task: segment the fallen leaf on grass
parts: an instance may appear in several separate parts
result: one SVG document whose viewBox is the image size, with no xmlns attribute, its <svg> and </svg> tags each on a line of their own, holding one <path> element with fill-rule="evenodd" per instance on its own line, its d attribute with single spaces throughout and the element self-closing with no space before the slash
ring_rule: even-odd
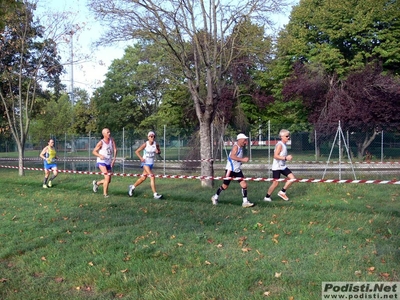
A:
<svg viewBox="0 0 400 300">
<path fill-rule="evenodd" d="M 42 256 L 41 259 L 42 261 L 46 261 L 46 257 Z"/>
<path fill-rule="evenodd" d="M 128 272 L 128 269 L 123 269 L 125 270 L 120 270 L 121 273 L 125 273 Z"/>
<path fill-rule="evenodd" d="M 386 279 L 390 277 L 390 274 L 385 272 L 383 273 L 378 274 L 382 277 L 386 278 Z"/>
<path fill-rule="evenodd" d="M 239 246 L 242 246 L 246 240 L 248 238 L 245 236 L 241 237 L 240 237 L 238 242 Z"/>
<path fill-rule="evenodd" d="M 280 278 L 282 274 L 282 273 L 275 272 L 275 276 L 274 274 L 275 278 Z"/>
<path fill-rule="evenodd" d="M 64 281 L 64 279 L 60 277 L 56 277 L 58 278 L 55 278 L 55 282 L 60 283 Z"/>
<path fill-rule="evenodd" d="M 242 252 L 248 252 L 252 250 L 251 248 L 247 247 L 246 248 L 242 248 Z"/>
<path fill-rule="evenodd" d="M 211 265 L 211 262 L 207 261 L 205 261 L 206 266 L 207 265 Z"/>
<path fill-rule="evenodd" d="M 6 278 L 1 278 L 0 281 L 2 283 L 6 282 L 9 280 Z"/>
<path fill-rule="evenodd" d="M 262 294 L 265 296 L 270 296 L 271 292 L 267 291 Z"/>
<path fill-rule="evenodd" d="M 219 244 L 215 247 L 220 248 L 224 247 L 223 246 L 222 244 Z"/>
</svg>

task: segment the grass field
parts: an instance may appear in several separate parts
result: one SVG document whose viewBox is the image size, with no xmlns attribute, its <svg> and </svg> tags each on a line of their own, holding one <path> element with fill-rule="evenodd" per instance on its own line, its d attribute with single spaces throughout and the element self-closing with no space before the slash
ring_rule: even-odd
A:
<svg viewBox="0 0 400 300">
<path fill-rule="evenodd" d="M 42 171 L 27 171 L 25 176 L 19 178 L 17 170 L 0 169 L 1 192 L 0 197 L 0 300 L 59 299 L 281 299 L 321 299 L 321 281 L 400 281 L 400 187 L 396 185 L 359 184 L 295 183 L 288 192 L 291 201 L 285 202 L 277 199 L 276 192 L 271 203 L 262 202 L 269 182 L 249 182 L 249 199 L 257 205 L 248 209 L 241 208 L 241 192 L 238 184 L 233 182 L 230 188 L 221 194 L 219 206 L 211 206 L 210 197 L 221 182 L 215 182 L 215 189 L 202 188 L 198 180 L 182 179 L 156 179 L 158 192 L 164 195 L 164 200 L 153 200 L 148 180 L 137 188 L 133 198 L 127 197 L 127 186 L 137 178 L 127 177 L 114 177 L 110 187 L 110 198 L 103 198 L 101 188 L 96 195 L 91 191 L 91 181 L 101 177 L 93 175 L 59 174 L 51 189 L 42 189 Z"/>
</svg>

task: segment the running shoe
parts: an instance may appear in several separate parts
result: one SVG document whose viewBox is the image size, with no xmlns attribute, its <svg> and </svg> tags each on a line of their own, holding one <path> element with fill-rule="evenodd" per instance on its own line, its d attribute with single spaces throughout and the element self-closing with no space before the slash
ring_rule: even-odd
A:
<svg viewBox="0 0 400 300">
<path fill-rule="evenodd" d="M 155 199 L 159 199 L 162 198 L 162 195 L 158 194 L 159 193 L 154 193 L 154 197 Z"/>
<path fill-rule="evenodd" d="M 243 201 L 242 207 L 246 208 L 254 206 L 254 203 L 252 203 L 248 201 L 244 202 Z"/>
<path fill-rule="evenodd" d="M 92 184 L 93 186 L 93 192 L 96 193 L 97 193 L 98 189 L 98 186 L 96 180 L 93 180 Z"/>
<path fill-rule="evenodd" d="M 278 196 L 282 198 L 283 200 L 288 201 L 289 199 L 286 194 L 287 193 L 285 193 L 281 191 L 279 191 L 278 194 Z"/>
<path fill-rule="evenodd" d="M 218 205 L 218 199 L 214 194 L 211 198 L 212 204 L 214 205 Z"/>
<path fill-rule="evenodd" d="M 129 185 L 128 189 L 128 193 L 129 197 L 132 197 L 133 196 L 133 192 L 135 188 L 135 186 L 133 185 Z"/>
</svg>

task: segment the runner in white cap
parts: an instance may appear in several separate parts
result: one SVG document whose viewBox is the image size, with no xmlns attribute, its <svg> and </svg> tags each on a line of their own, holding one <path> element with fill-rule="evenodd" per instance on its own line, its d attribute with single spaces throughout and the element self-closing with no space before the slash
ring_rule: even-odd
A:
<svg viewBox="0 0 400 300">
<path fill-rule="evenodd" d="M 248 157 L 243 157 L 243 147 L 248 143 L 248 138 L 245 134 L 241 133 L 237 135 L 237 141 L 234 145 L 228 157 L 228 161 L 227 161 L 225 177 L 237 178 L 244 178 L 241 168 L 242 163 L 250 161 Z M 242 207 L 246 207 L 245 208 L 254 206 L 254 204 L 248 201 L 247 194 L 247 182 L 242 179 L 239 179 L 238 181 L 242 189 L 242 193 L 243 199 Z M 221 186 L 217 189 L 216 194 L 211 197 L 213 205 L 217 205 L 220 193 L 228 188 L 231 181 L 230 179 L 226 179 Z"/>
</svg>

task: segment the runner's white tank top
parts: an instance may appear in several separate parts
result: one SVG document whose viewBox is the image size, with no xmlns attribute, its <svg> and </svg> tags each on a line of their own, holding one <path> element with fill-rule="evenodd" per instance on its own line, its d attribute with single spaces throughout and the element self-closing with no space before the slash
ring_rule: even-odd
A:
<svg viewBox="0 0 400 300">
<path fill-rule="evenodd" d="M 287 167 L 286 165 L 286 161 L 284 160 L 278 160 L 274 158 L 273 160 L 272 169 L 273 170 L 283 170 Z M 280 151 L 279 156 L 287 156 L 287 148 L 285 144 L 281 141 L 280 141 L 276 144 L 275 149 L 278 144 L 281 144 L 282 146 L 281 153 Z"/>
<path fill-rule="evenodd" d="M 113 146 L 112 139 L 110 139 L 108 145 L 102 138 L 101 143 L 102 141 L 102 146 L 100 150 L 99 149 L 99 154 L 101 154 L 104 158 L 103 160 L 98 157 L 97 158 L 97 163 L 103 163 L 109 165 L 111 165 L 112 161 L 112 156 L 114 152 L 113 150 Z"/>
<path fill-rule="evenodd" d="M 150 165 L 154 164 L 154 159 L 156 152 L 157 148 L 156 147 L 156 142 L 154 141 L 152 145 L 151 145 L 149 141 L 146 142 L 146 146 L 144 149 L 143 156 L 145 160 L 144 164 L 150 164 Z"/>
</svg>

